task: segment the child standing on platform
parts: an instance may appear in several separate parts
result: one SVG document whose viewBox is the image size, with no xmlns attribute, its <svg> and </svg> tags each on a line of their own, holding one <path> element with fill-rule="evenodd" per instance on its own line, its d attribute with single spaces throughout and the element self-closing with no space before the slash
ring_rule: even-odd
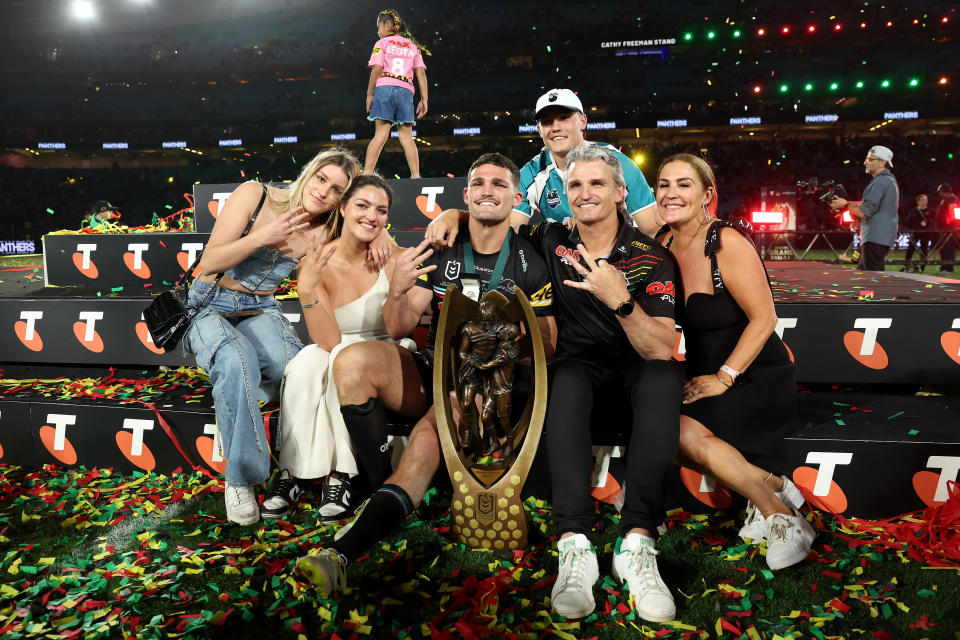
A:
<svg viewBox="0 0 960 640">
<path fill-rule="evenodd" d="M 384 10 L 378 15 L 377 26 L 379 39 L 374 46 L 368 65 L 371 69 L 366 96 L 366 108 L 368 119 L 375 122 L 375 133 L 368 146 L 364 166 L 364 173 L 374 172 L 380 154 L 394 124 L 398 125 L 398 136 L 413 178 L 420 178 L 418 151 L 413 136 L 414 116 L 421 119 L 428 111 L 428 85 L 421 51 L 430 56 L 429 51 L 413 38 L 407 26 L 394 10 Z M 421 98 L 414 113 L 413 98 L 415 89 L 413 82 L 414 74 L 420 89 Z"/>
</svg>

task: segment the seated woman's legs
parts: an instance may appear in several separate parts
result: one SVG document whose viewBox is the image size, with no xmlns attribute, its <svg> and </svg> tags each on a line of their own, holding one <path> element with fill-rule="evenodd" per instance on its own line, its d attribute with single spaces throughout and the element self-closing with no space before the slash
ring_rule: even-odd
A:
<svg viewBox="0 0 960 640">
<path fill-rule="evenodd" d="M 391 467 L 387 443 L 387 427 L 384 407 L 409 416 L 421 416 L 427 410 L 427 399 L 423 383 L 413 355 L 407 350 L 387 342 L 370 341 L 350 345 L 341 352 L 334 362 L 334 378 L 345 424 L 356 449 L 358 463 L 371 491 L 380 486 L 390 474 Z"/>
</svg>

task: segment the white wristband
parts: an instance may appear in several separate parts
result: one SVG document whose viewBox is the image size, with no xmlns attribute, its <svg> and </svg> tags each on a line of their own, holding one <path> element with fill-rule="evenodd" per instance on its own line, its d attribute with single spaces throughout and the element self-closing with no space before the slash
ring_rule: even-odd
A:
<svg viewBox="0 0 960 640">
<path fill-rule="evenodd" d="M 722 371 L 730 376 L 732 382 L 734 382 L 741 372 L 734 369 L 724 364 L 720 367 L 720 371 Z"/>
</svg>

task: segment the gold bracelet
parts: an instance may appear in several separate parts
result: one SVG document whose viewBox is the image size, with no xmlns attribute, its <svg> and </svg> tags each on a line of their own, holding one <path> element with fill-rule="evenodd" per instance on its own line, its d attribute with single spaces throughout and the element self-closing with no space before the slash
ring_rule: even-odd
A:
<svg viewBox="0 0 960 640">
<path fill-rule="evenodd" d="M 732 385 L 727 383 L 723 381 L 719 374 L 714 374 L 718 381 L 722 384 L 727 388 L 731 388 Z"/>
</svg>

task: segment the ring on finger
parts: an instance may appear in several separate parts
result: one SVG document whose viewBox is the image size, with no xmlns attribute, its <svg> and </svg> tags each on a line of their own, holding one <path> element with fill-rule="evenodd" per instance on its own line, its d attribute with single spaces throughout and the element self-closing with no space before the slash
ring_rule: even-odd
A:
<svg viewBox="0 0 960 640">
<path fill-rule="evenodd" d="M 699 391 L 696 389 L 695 388 L 692 392 L 693 397 L 694 396 L 698 395 Z"/>
</svg>

